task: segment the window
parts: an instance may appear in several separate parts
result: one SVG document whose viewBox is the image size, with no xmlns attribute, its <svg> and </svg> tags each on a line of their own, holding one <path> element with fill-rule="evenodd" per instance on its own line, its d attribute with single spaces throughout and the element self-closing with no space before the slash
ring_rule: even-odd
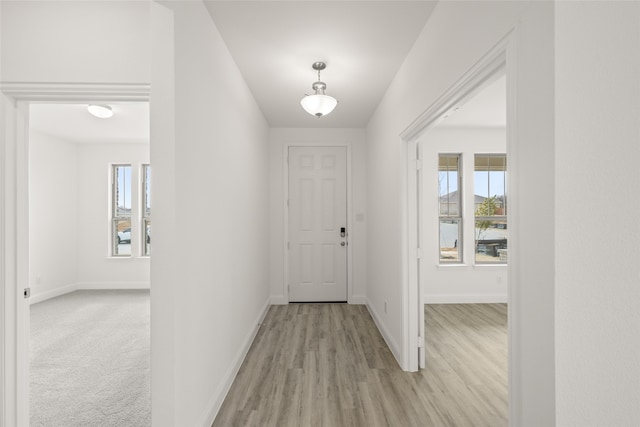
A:
<svg viewBox="0 0 640 427">
<path fill-rule="evenodd" d="M 462 251 L 460 250 L 462 242 L 462 207 L 461 202 L 462 198 L 460 168 L 461 158 L 461 154 L 439 154 L 438 174 L 439 196 L 439 255 L 440 263 L 458 263 L 462 262 Z"/>
<path fill-rule="evenodd" d="M 506 186 L 506 154 L 476 154 L 474 164 L 475 232 L 475 263 L 507 263 L 507 209 Z"/>
<path fill-rule="evenodd" d="M 142 165 L 142 225 L 141 230 L 143 230 L 142 237 L 142 253 L 145 257 L 150 255 L 151 237 L 151 169 L 150 165 Z"/>
<path fill-rule="evenodd" d="M 131 165 L 121 164 L 112 166 L 112 186 L 111 209 L 112 256 L 131 256 L 131 220 L 132 216 L 131 191 Z"/>
</svg>

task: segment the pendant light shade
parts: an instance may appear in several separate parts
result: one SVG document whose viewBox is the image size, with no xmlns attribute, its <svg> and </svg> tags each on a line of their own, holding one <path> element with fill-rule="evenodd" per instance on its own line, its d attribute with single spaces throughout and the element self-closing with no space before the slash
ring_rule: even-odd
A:
<svg viewBox="0 0 640 427">
<path fill-rule="evenodd" d="M 312 115 L 319 117 L 321 117 L 333 111 L 337 104 L 337 100 L 331 96 L 320 94 L 315 94 L 306 96 L 301 100 L 301 104 L 305 111 Z"/>
<path fill-rule="evenodd" d="M 89 113 L 98 118 L 108 118 L 112 117 L 114 113 L 113 114 L 112 108 L 108 105 L 89 104 L 87 108 Z"/>
<path fill-rule="evenodd" d="M 320 71 L 326 68 L 326 64 L 322 62 L 317 62 L 312 65 L 313 69 L 318 71 L 318 81 L 313 83 L 312 88 L 316 93 L 312 95 L 306 95 L 301 101 L 301 105 L 306 112 L 319 118 L 332 112 L 337 105 L 338 101 L 334 98 L 325 94 L 326 84 L 320 80 Z"/>
</svg>

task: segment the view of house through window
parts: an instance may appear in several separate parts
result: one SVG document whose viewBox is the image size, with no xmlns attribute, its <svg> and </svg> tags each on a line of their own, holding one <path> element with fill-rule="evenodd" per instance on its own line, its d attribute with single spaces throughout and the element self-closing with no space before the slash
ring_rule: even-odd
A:
<svg viewBox="0 0 640 427">
<path fill-rule="evenodd" d="M 116 164 L 111 167 L 112 186 L 111 205 L 111 256 L 120 257 L 132 255 L 132 242 L 136 253 L 142 256 L 149 256 L 151 252 L 151 167 L 147 164 L 142 164 L 139 169 L 133 169 L 131 164 Z M 139 192 L 132 193 L 132 180 L 140 183 Z M 133 228 L 131 222 L 135 221 Z"/>
<path fill-rule="evenodd" d="M 131 165 L 112 165 L 112 172 L 112 256 L 131 256 L 131 222 L 132 214 L 131 191 Z"/>
<path fill-rule="evenodd" d="M 142 244 L 143 249 L 142 254 L 146 256 L 150 256 L 151 244 L 151 169 L 150 165 L 142 165 L 142 224 L 141 231 L 143 229 Z"/>
<path fill-rule="evenodd" d="M 461 172 L 463 159 L 461 154 L 439 154 L 438 167 L 439 202 L 439 260 L 441 264 L 463 262 L 463 241 L 474 242 L 475 246 L 474 263 L 479 264 L 507 264 L 507 209 L 506 186 L 506 154 L 478 154 L 474 155 L 473 193 L 462 188 Z M 474 222 L 474 236 L 467 235 L 465 239 L 463 226 L 465 199 L 469 207 L 473 202 Z M 471 214 L 471 210 L 467 210 L 467 215 Z M 469 235 L 472 229 L 468 229 Z"/>
<path fill-rule="evenodd" d="M 475 225 L 475 263 L 507 263 L 507 210 L 506 187 L 506 154 L 476 154 L 474 162 Z"/>
<path fill-rule="evenodd" d="M 462 245 L 462 221 L 460 171 L 460 154 L 439 154 L 438 176 L 439 186 L 439 223 L 440 263 L 462 262 L 462 252 L 460 249 Z"/>
</svg>

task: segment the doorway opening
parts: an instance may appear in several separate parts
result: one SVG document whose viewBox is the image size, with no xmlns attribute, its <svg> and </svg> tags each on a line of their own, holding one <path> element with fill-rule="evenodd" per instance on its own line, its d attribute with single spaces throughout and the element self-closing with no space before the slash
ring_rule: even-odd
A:
<svg viewBox="0 0 640 427">
<path fill-rule="evenodd" d="M 89 103 L 109 104 L 114 103 L 143 102 L 148 103 L 150 86 L 145 84 L 115 85 L 105 84 L 7 83 L 2 86 L 3 132 L 2 143 L 6 168 L 3 176 L 5 180 L 0 199 L 11 198 L 16 202 L 5 206 L 1 215 L 4 230 L 12 230 L 3 248 L 5 273 L 2 288 L 4 308 L 2 317 L 5 334 L 1 335 L 5 370 L 3 389 L 9 399 L 6 407 L 5 418 L 11 425 L 29 425 L 29 380 L 30 360 L 29 356 L 31 291 L 39 278 L 30 270 L 30 238 L 38 238 L 29 232 L 30 220 L 30 137 L 30 111 L 32 105 L 56 103 L 84 104 L 86 108 Z M 54 200 L 46 209 L 63 211 L 70 208 Z M 40 276 L 40 282 L 44 283 L 46 277 Z"/>
<path fill-rule="evenodd" d="M 150 425 L 150 338 L 151 174 L 149 142 L 149 102 L 112 102 L 107 105 L 114 115 L 108 118 L 92 116 L 86 103 L 33 103 L 29 105 L 28 159 L 30 329 L 29 333 L 29 416 L 31 425 L 89 423 L 115 424 L 125 421 L 140 425 Z"/>
<path fill-rule="evenodd" d="M 501 423 L 508 423 L 511 386 L 509 345 L 511 329 L 509 325 L 512 307 L 508 303 L 513 285 L 508 249 L 513 237 L 506 218 L 513 213 L 508 207 L 509 187 L 507 180 L 507 167 L 514 138 L 513 106 L 514 93 L 512 64 L 513 46 L 508 35 L 490 51 L 417 119 L 402 135 L 407 144 L 408 255 L 406 319 L 406 336 L 408 370 L 416 371 L 438 365 L 438 346 L 446 346 L 456 339 L 468 352 L 473 340 L 443 334 L 438 328 L 446 319 L 461 315 L 454 323 L 480 328 L 483 319 L 492 318 L 491 328 L 497 323 L 501 332 L 491 340 L 502 342 L 495 349 L 499 375 L 498 381 L 487 385 L 502 394 Z M 425 328 L 425 307 L 430 315 L 430 328 Z M 473 305 L 490 311 L 480 310 L 480 314 L 472 312 Z M 432 307 L 424 304 L 440 304 Z"/>
</svg>

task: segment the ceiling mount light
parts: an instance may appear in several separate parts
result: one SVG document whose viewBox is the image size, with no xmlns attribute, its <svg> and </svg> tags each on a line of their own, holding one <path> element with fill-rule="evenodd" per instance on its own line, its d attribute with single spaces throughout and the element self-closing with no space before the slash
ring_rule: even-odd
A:
<svg viewBox="0 0 640 427">
<path fill-rule="evenodd" d="M 96 117 L 101 118 L 108 118 L 112 117 L 114 113 L 113 113 L 112 109 L 109 105 L 97 104 L 89 104 L 87 108 L 89 113 Z"/>
<path fill-rule="evenodd" d="M 323 62 L 315 62 L 311 67 L 318 72 L 318 80 L 312 84 L 312 88 L 316 93 L 312 95 L 306 95 L 301 101 L 301 105 L 308 113 L 317 117 L 321 117 L 332 112 L 336 106 L 338 101 L 334 98 L 325 94 L 326 84 L 320 80 L 320 72 L 326 68 L 326 64 Z"/>
</svg>

